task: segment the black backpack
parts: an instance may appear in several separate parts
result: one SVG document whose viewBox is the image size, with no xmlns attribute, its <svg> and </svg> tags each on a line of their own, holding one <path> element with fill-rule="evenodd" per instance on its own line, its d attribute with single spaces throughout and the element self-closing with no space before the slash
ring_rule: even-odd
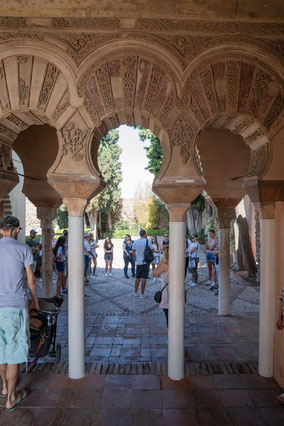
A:
<svg viewBox="0 0 284 426">
<path fill-rule="evenodd" d="M 144 251 L 144 256 L 143 263 L 145 263 L 149 264 L 154 260 L 154 256 L 152 251 L 148 245 L 148 239 L 146 239 L 146 245 Z"/>
</svg>

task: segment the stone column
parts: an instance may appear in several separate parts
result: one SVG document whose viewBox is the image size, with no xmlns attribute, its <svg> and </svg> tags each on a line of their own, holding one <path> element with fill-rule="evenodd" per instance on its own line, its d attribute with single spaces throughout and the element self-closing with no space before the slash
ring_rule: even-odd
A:
<svg viewBox="0 0 284 426">
<path fill-rule="evenodd" d="M 218 208 L 219 237 L 219 287 L 218 310 L 218 314 L 221 315 L 226 316 L 230 315 L 230 225 L 231 221 L 235 216 L 235 208 Z"/>
<path fill-rule="evenodd" d="M 167 207 L 170 213 L 169 234 L 170 241 L 169 250 L 169 314 L 168 337 L 168 376 L 174 380 L 181 380 L 184 376 L 184 325 L 185 317 L 184 313 L 185 307 L 185 290 L 184 279 L 185 257 L 185 214 L 190 204 L 168 204 Z"/>
<path fill-rule="evenodd" d="M 52 221 L 55 219 L 57 210 L 56 208 L 44 207 L 37 207 L 37 218 L 41 221 L 42 237 L 42 267 L 43 289 L 43 293 L 44 297 L 50 297 L 54 296 L 53 281 L 52 282 L 53 274 L 53 266 L 52 255 L 53 257 L 52 248 Z"/>
<path fill-rule="evenodd" d="M 84 224 L 84 211 L 87 204 L 87 199 L 64 199 L 63 201 L 68 210 L 68 222 L 69 226 L 68 243 L 68 329 L 69 355 L 69 377 L 73 379 L 79 379 L 85 376 L 85 297 L 84 274 L 83 242 Z"/>
<path fill-rule="evenodd" d="M 274 215 L 275 203 L 265 203 L 259 208 L 260 218 L 261 252 L 260 256 L 261 260 L 260 281 L 260 309 L 259 332 L 259 375 L 266 377 L 273 377 L 273 360 L 275 324 L 275 267 L 275 220 Z"/>
</svg>

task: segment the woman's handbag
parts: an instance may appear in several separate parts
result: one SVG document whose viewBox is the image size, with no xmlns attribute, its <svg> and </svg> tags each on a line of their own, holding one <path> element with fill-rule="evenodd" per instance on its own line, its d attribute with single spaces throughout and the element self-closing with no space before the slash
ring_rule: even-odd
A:
<svg viewBox="0 0 284 426">
<path fill-rule="evenodd" d="M 156 292 L 154 296 L 154 300 L 158 303 L 161 303 L 162 297 L 162 293 L 164 289 L 168 286 L 168 282 L 162 289 L 162 290 Z"/>
</svg>

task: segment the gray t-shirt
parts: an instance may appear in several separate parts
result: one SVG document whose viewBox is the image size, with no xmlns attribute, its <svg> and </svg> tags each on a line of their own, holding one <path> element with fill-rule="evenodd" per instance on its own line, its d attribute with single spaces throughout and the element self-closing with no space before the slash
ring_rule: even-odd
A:
<svg viewBox="0 0 284 426">
<path fill-rule="evenodd" d="M 13 238 L 5 237 L 0 240 L 0 308 L 15 308 L 24 309 L 26 306 L 26 295 L 23 283 L 24 277 L 24 268 L 33 264 L 33 256 L 28 245 L 19 242 Z"/>
<path fill-rule="evenodd" d="M 143 263 L 145 246 L 146 246 L 146 238 L 141 238 L 139 239 L 134 241 L 133 245 L 133 249 L 136 250 L 136 264 L 138 265 L 142 265 L 146 263 Z M 153 249 L 151 242 L 148 239 L 148 246 L 151 248 L 149 249 Z"/>
</svg>

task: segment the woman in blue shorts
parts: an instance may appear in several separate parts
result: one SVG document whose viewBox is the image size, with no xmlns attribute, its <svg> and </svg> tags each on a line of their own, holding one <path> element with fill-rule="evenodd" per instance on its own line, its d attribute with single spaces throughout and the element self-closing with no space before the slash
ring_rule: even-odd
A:
<svg viewBox="0 0 284 426">
<path fill-rule="evenodd" d="M 215 287 L 216 277 L 215 262 L 214 253 L 215 249 L 217 246 L 217 241 L 214 229 L 210 229 L 208 234 L 208 238 L 206 240 L 206 246 L 207 252 L 206 257 L 208 268 L 209 275 L 209 279 L 206 285 L 210 285 L 211 289 Z"/>
<path fill-rule="evenodd" d="M 56 259 L 56 269 L 58 273 L 58 275 L 56 287 L 56 297 L 59 297 L 61 293 L 61 289 L 64 288 L 65 282 L 64 277 L 65 267 L 66 255 L 65 251 L 66 247 L 65 248 L 66 237 L 62 236 L 58 238 L 58 239 L 54 249 L 54 255 Z"/>
</svg>

